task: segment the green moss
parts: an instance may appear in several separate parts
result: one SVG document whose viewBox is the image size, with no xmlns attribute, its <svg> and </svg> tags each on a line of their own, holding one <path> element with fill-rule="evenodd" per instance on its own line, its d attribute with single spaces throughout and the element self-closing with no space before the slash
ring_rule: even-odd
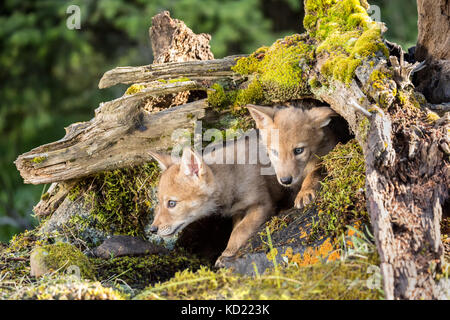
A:
<svg viewBox="0 0 450 320">
<path fill-rule="evenodd" d="M 154 204 L 154 189 L 158 181 L 159 175 L 159 168 L 154 162 L 135 167 L 104 172 L 100 173 L 88 178 L 81 180 L 73 187 L 69 193 L 69 198 L 73 201 L 79 197 L 83 197 L 85 205 L 89 208 L 91 214 L 87 217 L 76 216 L 70 221 L 82 229 L 90 227 L 112 234 L 122 234 L 135 236 L 144 234 L 144 228 L 148 221 Z"/>
<path fill-rule="evenodd" d="M 348 84 L 354 77 L 356 68 L 361 65 L 363 59 L 373 56 L 380 52 L 388 58 L 389 52 L 382 40 L 380 27 L 376 22 L 372 21 L 365 10 L 366 2 L 361 3 L 359 0 L 344 0 L 340 1 L 334 0 L 319 1 L 315 0 L 307 0 L 305 3 L 305 11 L 304 26 L 309 31 L 310 35 L 318 41 L 317 54 L 328 54 L 327 60 L 323 65 L 321 70 L 323 74 L 332 79 L 338 80 Z"/>
<path fill-rule="evenodd" d="M 126 90 L 125 94 L 130 95 L 135 94 L 145 89 L 145 86 L 143 85 L 137 84 L 133 84 Z"/>
<path fill-rule="evenodd" d="M 211 89 L 214 89 L 207 92 L 208 97 L 207 98 L 208 103 L 210 106 L 219 110 L 222 110 L 228 107 L 233 103 L 234 99 L 234 98 L 230 93 L 225 91 L 224 87 L 220 84 L 216 83 L 211 86 Z"/>
<path fill-rule="evenodd" d="M 174 83 L 183 82 L 190 81 L 190 79 L 186 77 L 181 77 L 183 78 L 171 79 L 167 81 L 170 83 Z"/>
<path fill-rule="evenodd" d="M 265 99 L 269 101 L 285 101 L 303 97 L 309 93 L 309 88 L 306 80 L 307 80 L 311 64 L 314 59 L 314 46 L 306 42 L 304 37 L 300 35 L 293 35 L 277 41 L 269 48 L 265 47 L 257 51 L 250 56 L 239 59 L 236 64 L 232 69 L 239 74 L 246 75 L 255 74 L 264 94 Z M 258 98 L 260 91 L 258 88 Z"/>
<path fill-rule="evenodd" d="M 47 157 L 43 156 L 39 157 L 37 157 L 33 158 L 32 162 L 37 164 L 41 163 L 47 159 Z"/>
<path fill-rule="evenodd" d="M 15 290 L 2 292 L 0 288 L 0 298 L 4 299 L 21 300 L 125 300 L 128 296 L 112 288 L 104 287 L 101 283 L 78 279 L 71 277 L 56 275 L 52 276 L 46 276 L 35 282 L 27 283 L 20 282 L 16 284 Z"/>
<path fill-rule="evenodd" d="M 320 82 L 317 78 L 318 77 L 312 77 L 309 81 L 309 83 L 308 81 L 310 87 L 312 88 L 310 89 L 315 89 L 321 87 L 321 83 Z"/>
<path fill-rule="evenodd" d="M 354 59 L 350 57 L 344 55 L 340 55 L 326 61 L 322 67 L 321 71 L 325 75 L 341 81 L 345 83 L 350 83 L 354 77 L 356 68 L 363 62 L 359 59 Z"/>
<path fill-rule="evenodd" d="M 29 277 L 30 271 L 29 259 L 30 253 L 35 245 L 40 245 L 47 244 L 43 241 L 39 240 L 36 236 L 36 230 L 27 230 L 22 233 L 14 235 L 7 247 L 3 247 L 0 251 L 0 279 L 2 279 L 2 284 L 6 291 L 4 294 L 9 294 L 16 289 L 17 283 L 26 282 Z M 0 286 L 0 299 L 2 299 L 2 291 L 1 293 L 2 286 Z"/>
<path fill-rule="evenodd" d="M 197 270 L 205 262 L 179 249 L 172 251 L 166 255 L 152 255 L 133 257 L 126 256 L 113 258 L 107 260 L 95 258 L 91 258 L 91 262 L 96 266 L 96 274 L 97 278 L 103 281 L 112 281 L 119 279 L 135 289 L 142 289 L 151 284 L 161 281 L 165 281 L 174 276 L 177 271 L 186 269 Z"/>
<path fill-rule="evenodd" d="M 330 153 L 323 157 L 323 163 L 327 172 L 327 176 L 322 182 L 322 187 L 318 194 L 315 202 L 318 212 L 318 220 L 313 227 L 312 233 L 312 238 L 316 237 L 319 233 L 324 233 L 331 236 L 337 236 L 343 233 L 347 225 L 352 225 L 356 222 L 369 225 L 369 218 L 366 210 L 364 197 L 365 183 L 365 168 L 364 159 L 361 148 L 354 139 L 344 145 L 339 144 Z"/>
<path fill-rule="evenodd" d="M 440 116 L 436 113 L 432 111 L 428 111 L 426 116 L 427 122 L 431 124 L 440 119 Z"/>
<path fill-rule="evenodd" d="M 48 192 L 45 192 L 43 195 L 42 193 L 41 200 L 45 200 L 44 201 L 49 199 L 50 196 Z"/>
<path fill-rule="evenodd" d="M 289 216 L 281 216 L 283 217 L 278 216 L 274 216 L 268 221 L 267 221 L 265 225 L 266 227 L 260 234 L 260 236 L 265 236 L 266 234 L 266 229 L 268 228 L 270 234 L 274 233 L 273 232 L 282 230 L 283 228 L 287 226 L 287 221 L 289 221 Z"/>
<path fill-rule="evenodd" d="M 372 275 L 367 272 L 368 265 L 364 263 L 354 263 L 335 262 L 333 263 L 320 263 L 315 265 L 303 267 L 291 266 L 274 270 L 268 270 L 262 275 L 254 277 L 237 275 L 226 269 L 221 269 L 215 272 L 207 268 L 203 267 L 196 272 L 186 270 L 178 273 L 169 281 L 157 284 L 143 291 L 136 299 L 198 299 L 202 300 L 217 299 L 242 299 L 246 300 L 289 299 L 381 299 L 380 291 L 367 288 L 367 279 Z"/>
<path fill-rule="evenodd" d="M 265 46 L 263 51 L 262 48 L 258 49 L 257 54 L 256 52 L 247 57 L 240 58 L 236 61 L 236 65 L 232 67 L 232 70 L 240 74 L 244 75 L 248 75 L 259 72 L 259 66 L 260 60 L 255 56 L 263 54 L 265 54 L 268 48 L 266 47 Z"/>
<path fill-rule="evenodd" d="M 69 266 L 76 266 L 80 269 L 80 274 L 83 278 L 94 279 L 94 270 L 92 265 L 89 260 L 81 251 L 71 244 L 59 242 L 60 243 L 36 247 L 33 251 L 34 260 L 43 263 L 50 272 L 59 270 L 65 272 Z"/>
<path fill-rule="evenodd" d="M 248 82 L 245 87 L 238 89 L 232 89 L 226 90 L 221 84 L 217 83 L 213 84 L 211 88 L 214 90 L 208 90 L 208 104 L 219 111 L 225 110 L 230 111 L 236 117 L 240 117 L 248 113 L 244 106 L 248 104 L 257 104 L 263 102 L 264 96 L 263 88 L 260 81 L 256 78 Z"/>
<path fill-rule="evenodd" d="M 258 79 L 254 79 L 245 89 L 239 90 L 236 96 L 236 99 L 234 103 L 234 106 L 243 106 L 250 103 L 255 104 L 260 102 L 264 100 L 264 95 L 263 88 L 261 83 Z"/>
<path fill-rule="evenodd" d="M 359 123 L 358 127 L 360 136 L 363 141 L 366 141 L 369 129 L 370 129 L 370 122 L 365 116 Z"/>
</svg>

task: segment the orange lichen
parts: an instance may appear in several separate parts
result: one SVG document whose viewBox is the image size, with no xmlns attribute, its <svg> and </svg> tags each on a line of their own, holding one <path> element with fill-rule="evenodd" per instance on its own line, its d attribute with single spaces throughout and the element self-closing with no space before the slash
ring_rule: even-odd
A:
<svg viewBox="0 0 450 320">
<path fill-rule="evenodd" d="M 304 252 L 302 256 L 300 253 L 293 254 L 292 248 L 287 248 L 283 256 L 287 258 L 289 264 L 290 263 L 297 264 L 297 266 L 305 266 L 312 265 L 318 263 L 322 261 L 337 261 L 340 257 L 339 249 L 337 247 L 337 242 L 335 241 L 332 242 L 331 238 L 327 238 L 322 244 L 316 247 L 308 247 Z"/>
</svg>

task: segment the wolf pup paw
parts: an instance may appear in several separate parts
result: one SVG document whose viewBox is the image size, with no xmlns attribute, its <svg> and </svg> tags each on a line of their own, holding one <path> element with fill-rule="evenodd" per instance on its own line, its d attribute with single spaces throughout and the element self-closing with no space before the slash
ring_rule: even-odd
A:
<svg viewBox="0 0 450 320">
<path fill-rule="evenodd" d="M 308 189 L 306 190 L 301 190 L 297 195 L 294 204 L 296 208 L 301 209 L 305 208 L 307 205 L 314 201 L 315 197 L 316 197 L 316 193 L 314 189 Z"/>
<path fill-rule="evenodd" d="M 223 255 L 219 257 L 215 263 L 215 267 L 218 268 L 224 268 L 229 267 L 231 263 L 234 259 L 234 256 L 223 256 Z"/>
</svg>

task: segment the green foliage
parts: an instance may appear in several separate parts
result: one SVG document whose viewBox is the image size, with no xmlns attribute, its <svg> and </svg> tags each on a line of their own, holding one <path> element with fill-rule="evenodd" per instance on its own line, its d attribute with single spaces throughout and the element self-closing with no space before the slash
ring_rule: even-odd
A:
<svg viewBox="0 0 450 320">
<path fill-rule="evenodd" d="M 104 231 L 109 233 L 131 235 L 135 236 L 144 234 L 144 229 L 150 217 L 151 211 L 154 204 L 154 188 L 157 183 L 159 175 L 159 169 L 156 163 L 151 162 L 140 166 L 129 168 L 103 172 L 79 181 L 71 190 L 69 194 L 69 199 L 74 200 L 81 196 L 84 199 L 85 205 L 89 207 L 91 214 L 87 217 L 82 217 L 78 216 L 71 221 L 78 226 L 92 227 L 98 230 Z"/>
<path fill-rule="evenodd" d="M 356 263 L 334 262 L 332 263 L 321 263 L 310 266 L 302 267 L 291 266 L 269 270 L 262 275 L 254 277 L 237 275 L 233 273 L 228 269 L 221 269 L 215 272 L 207 268 L 203 267 L 196 272 L 188 270 L 177 273 L 173 278 L 166 282 L 160 283 L 148 288 L 134 299 L 198 299 L 202 300 L 217 299 L 242 299 L 247 300 L 284 299 L 310 299 L 314 300 L 325 299 L 338 299 L 342 300 L 351 299 L 382 299 L 378 290 L 368 289 L 366 280 L 371 276 L 367 271 L 368 264 L 362 262 Z"/>
<path fill-rule="evenodd" d="M 91 279 L 95 279 L 93 266 L 89 260 L 79 249 L 68 243 L 58 242 L 58 243 L 37 247 L 33 250 L 34 260 L 43 263 L 50 272 L 60 271 L 65 272 L 69 266 L 77 266 L 80 271 L 80 276 L 84 278 Z"/>
<path fill-rule="evenodd" d="M 165 255 L 154 255 L 131 257 L 127 256 L 119 257 L 113 257 L 107 260 L 94 258 L 90 261 L 96 266 L 97 278 L 104 281 L 108 280 L 113 283 L 118 278 L 134 288 L 142 289 L 151 283 L 155 283 L 161 281 L 165 281 L 172 277 L 177 271 L 186 269 L 197 270 L 202 263 L 199 259 L 180 250 L 177 250 Z"/>
<path fill-rule="evenodd" d="M 308 72 L 310 69 L 309 64 L 314 60 L 314 47 L 306 43 L 304 38 L 300 35 L 292 35 L 276 41 L 270 48 L 264 47 L 259 49 L 248 57 L 241 58 L 237 63 L 233 70 L 244 75 L 255 74 L 261 85 L 266 100 L 274 102 L 277 101 L 286 101 L 302 97 L 302 95 L 308 94 L 309 88 L 306 81 Z"/>
<path fill-rule="evenodd" d="M 356 68 L 362 63 L 362 59 L 376 55 L 380 52 L 386 56 L 390 55 L 387 48 L 382 41 L 380 26 L 369 18 L 365 8 L 361 4 L 359 0 L 341 0 L 343 1 L 329 0 L 324 1 L 318 0 L 306 0 L 306 6 L 304 24 L 305 28 L 309 31 L 310 35 L 318 41 L 317 54 L 326 53 L 330 55 L 327 60 L 323 65 L 321 70 L 323 74 L 331 78 L 348 83 L 353 79 Z"/>
</svg>

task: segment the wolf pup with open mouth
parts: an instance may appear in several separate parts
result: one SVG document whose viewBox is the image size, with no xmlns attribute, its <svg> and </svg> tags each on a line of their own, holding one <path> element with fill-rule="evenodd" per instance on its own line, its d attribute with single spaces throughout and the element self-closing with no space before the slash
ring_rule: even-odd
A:
<svg viewBox="0 0 450 320">
<path fill-rule="evenodd" d="M 233 256 L 270 216 L 276 213 L 276 204 L 283 196 L 283 188 L 278 184 L 274 175 L 261 175 L 262 164 L 243 164 L 231 163 L 224 161 L 220 164 L 211 162 L 207 165 L 204 158 L 189 148 L 184 148 L 181 159 L 174 161 L 171 156 L 152 152 L 149 154 L 157 161 L 163 171 L 158 186 L 158 198 L 159 202 L 150 230 L 162 237 L 172 236 L 194 221 L 216 212 L 233 217 L 233 229 L 226 248 L 216 262 L 216 267 L 223 267 L 225 261 Z M 228 152 L 234 152 L 234 159 L 244 156 L 248 159 L 249 144 L 253 140 L 245 138 L 237 140 L 233 148 L 223 147 L 224 155 Z M 240 149 L 236 146 L 243 143 L 247 145 Z"/>
<path fill-rule="evenodd" d="M 320 157 L 325 155 L 333 149 L 337 143 L 337 138 L 328 126 L 332 116 L 337 115 L 330 107 L 317 107 L 307 110 L 292 107 L 282 108 L 267 107 L 252 105 L 247 105 L 248 110 L 255 121 L 261 135 L 262 141 L 265 145 L 273 167 L 276 173 L 277 179 L 280 184 L 293 190 L 296 194 L 294 205 L 298 208 L 303 208 L 314 200 L 322 177 L 320 163 Z M 278 130 L 278 141 L 272 141 L 272 130 Z"/>
</svg>

